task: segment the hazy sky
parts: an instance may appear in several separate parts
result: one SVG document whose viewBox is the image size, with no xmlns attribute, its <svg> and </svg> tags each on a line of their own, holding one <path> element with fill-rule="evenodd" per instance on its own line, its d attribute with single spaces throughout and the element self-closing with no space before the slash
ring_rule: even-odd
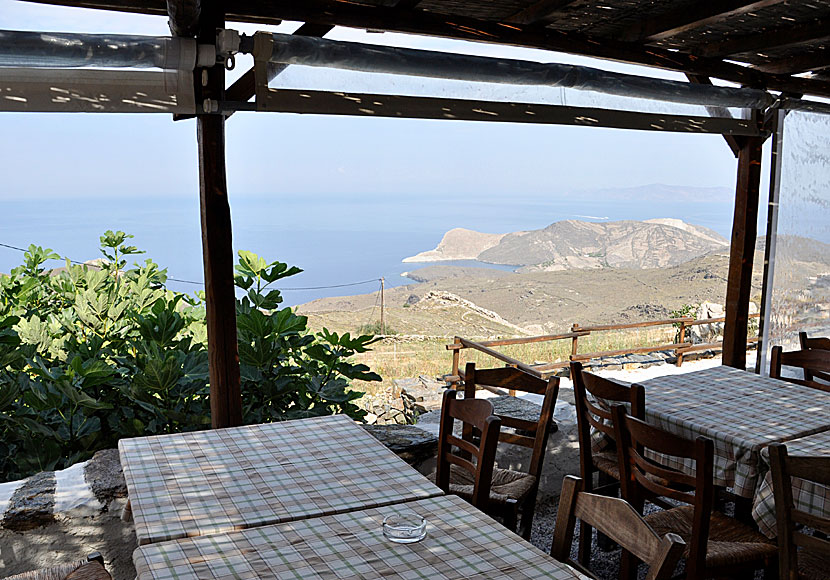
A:
<svg viewBox="0 0 830 580">
<path fill-rule="evenodd" d="M 416 195 L 420 192 L 445 192 L 455 195 L 505 195 L 558 196 L 573 190 L 658 184 L 734 187 L 736 162 L 720 136 L 665 134 L 592 128 L 486 123 L 308 116 L 267 113 L 237 113 L 228 122 L 227 150 L 230 199 L 261 193 L 289 193 L 311 195 L 333 192 L 354 195 L 364 192 Z M 1 114 L 0 155 L 5 167 L 0 199 L 64 196 L 96 196 L 107 197 L 147 195 L 194 196 L 198 192 L 195 120 L 174 123 L 170 115 L 138 114 Z M 9 0 L 0 0 L 0 29 L 169 35 L 166 18 L 54 7 Z M 331 38 L 534 60 L 573 63 L 637 73 L 640 68 L 531 50 L 338 29 Z M 335 83 L 339 77 L 295 69 L 282 80 L 298 86 L 323 78 Z M 423 88 L 423 82 L 395 78 L 393 86 L 404 91 Z M 264 27 L 228 24 L 249 33 Z M 240 57 L 236 72 L 246 69 L 250 62 Z M 280 29 L 290 33 L 298 24 L 286 23 Z M 674 73 L 659 73 L 666 78 L 681 78 Z"/>
</svg>

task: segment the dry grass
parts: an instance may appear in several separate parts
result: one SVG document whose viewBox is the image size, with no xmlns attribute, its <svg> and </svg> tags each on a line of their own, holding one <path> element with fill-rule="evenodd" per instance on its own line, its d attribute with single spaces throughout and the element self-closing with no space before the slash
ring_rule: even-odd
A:
<svg viewBox="0 0 830 580">
<path fill-rule="evenodd" d="M 358 383 L 355 387 L 370 394 L 379 394 L 392 384 L 394 379 L 414 377 L 422 375 L 434 378 L 450 374 L 452 369 L 452 352 L 444 348 L 453 341 L 449 338 L 415 339 L 409 340 L 398 337 L 391 337 L 374 344 L 371 351 L 355 357 L 356 361 L 367 365 L 383 378 L 383 383 Z M 599 332 L 579 338 L 578 350 L 579 354 L 666 344 L 673 342 L 676 330 L 669 326 L 665 327 Z M 572 343 L 570 339 L 545 342 L 502 346 L 495 349 L 508 356 L 529 364 L 566 361 L 571 353 Z M 488 355 L 472 349 L 463 349 L 460 353 L 460 369 L 469 361 L 483 367 L 499 366 L 504 364 Z"/>
</svg>

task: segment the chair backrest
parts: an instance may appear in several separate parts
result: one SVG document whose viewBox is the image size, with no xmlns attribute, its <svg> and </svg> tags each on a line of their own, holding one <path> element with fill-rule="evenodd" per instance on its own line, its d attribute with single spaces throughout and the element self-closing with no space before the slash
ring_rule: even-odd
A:
<svg viewBox="0 0 830 580">
<path fill-rule="evenodd" d="M 456 400 L 457 392 L 448 388 L 443 395 L 439 433 L 436 476 L 436 484 L 448 494 L 450 490 L 450 466 L 454 464 L 470 472 L 475 480 L 472 500 L 472 504 L 483 511 L 489 503 L 490 490 L 501 423 L 500 418 L 494 415 L 493 404 L 484 399 L 470 399 Z M 472 425 L 480 431 L 481 439 L 479 445 L 453 435 L 454 419 L 460 420 L 463 424 Z M 452 452 L 453 447 L 457 448 L 463 453 L 457 454 Z"/>
<path fill-rule="evenodd" d="M 669 498 L 694 506 L 692 534 L 686 566 L 688 578 L 700 577 L 704 569 L 714 494 L 713 476 L 714 444 L 711 439 L 699 437 L 694 441 L 683 438 L 628 415 L 623 405 L 614 405 L 612 411 L 620 468 L 622 496 L 641 513 L 645 500 L 660 497 Z M 646 450 L 694 462 L 694 476 L 658 464 L 645 457 Z"/>
<path fill-rule="evenodd" d="M 643 386 L 635 384 L 628 386 L 584 371 L 581 362 L 571 362 L 571 377 L 573 384 L 578 427 L 581 475 L 586 481 L 593 469 L 592 456 L 592 428 L 610 439 L 615 439 L 610 404 L 617 403 L 627 404 L 633 416 L 643 419 L 645 411 L 645 392 Z"/>
<path fill-rule="evenodd" d="M 770 377 L 830 392 L 830 350 L 818 349 L 810 349 L 785 352 L 781 346 L 774 346 L 771 353 L 770 364 Z M 805 379 L 800 379 L 782 376 L 782 366 L 796 367 L 803 369 Z"/>
<path fill-rule="evenodd" d="M 542 468 L 547 443 L 553 421 L 553 414 L 559 391 L 559 378 L 555 377 L 545 380 L 512 367 L 507 367 L 488 369 L 475 369 L 475 363 L 469 362 L 465 368 L 464 392 L 466 400 L 475 398 L 476 388 L 482 385 L 505 388 L 544 396 L 539 419 L 535 422 L 498 414 L 501 420 L 501 426 L 516 429 L 517 433 L 501 432 L 498 441 L 533 449 L 528 471 L 532 475 L 539 477 Z M 473 430 L 469 429 L 465 432 L 465 439 L 470 437 Z"/>
<path fill-rule="evenodd" d="M 830 542 L 826 539 L 830 532 L 830 518 L 814 515 L 797 508 L 794 504 L 791 477 L 830 486 L 830 457 L 805 457 L 789 456 L 785 445 L 776 443 L 769 447 L 769 452 L 778 531 L 779 559 L 779 579 L 784 580 L 795 580 L 799 579 L 798 568 L 798 547 L 823 554 L 826 560 L 830 555 Z M 802 524 L 824 534 L 824 539 L 803 532 L 796 528 L 796 524 Z"/>
<path fill-rule="evenodd" d="M 808 337 L 806 332 L 801 331 L 799 334 L 800 345 L 802 350 L 813 349 L 830 351 L 830 337 Z M 818 372 L 814 375 L 822 380 L 830 383 L 830 373 L 824 373 Z M 813 378 L 812 374 L 809 370 L 805 369 L 805 380 L 812 380 Z"/>
<path fill-rule="evenodd" d="M 807 349 L 830 350 L 830 338 L 826 337 L 808 337 L 806 332 L 800 332 L 799 337 L 801 348 L 805 350 Z"/>
<path fill-rule="evenodd" d="M 627 551 L 649 566 L 646 580 L 660 580 L 670 578 L 685 546 L 684 541 L 675 534 L 667 534 L 662 537 L 658 536 L 629 503 L 619 498 L 583 492 L 583 480 L 569 475 L 564 478 L 555 525 L 551 554 L 557 560 L 568 563 L 586 574 L 591 574 L 582 565 L 569 557 L 576 520 L 579 519 L 605 534 Z"/>
</svg>

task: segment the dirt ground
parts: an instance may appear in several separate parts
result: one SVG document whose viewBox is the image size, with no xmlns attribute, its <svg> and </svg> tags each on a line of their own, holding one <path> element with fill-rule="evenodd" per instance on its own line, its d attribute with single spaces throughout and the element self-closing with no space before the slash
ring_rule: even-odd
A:
<svg viewBox="0 0 830 580">
<path fill-rule="evenodd" d="M 7 576 L 64 563 L 69 563 L 83 559 L 90 553 L 98 550 L 104 557 L 106 567 L 115 580 L 131 580 L 136 577 L 132 561 L 132 552 L 138 546 L 132 523 L 124 523 L 120 518 L 126 499 L 115 499 L 108 504 L 106 510 L 92 516 L 59 515 L 54 523 L 38 528 L 21 532 L 0 529 L 0 576 Z"/>
</svg>

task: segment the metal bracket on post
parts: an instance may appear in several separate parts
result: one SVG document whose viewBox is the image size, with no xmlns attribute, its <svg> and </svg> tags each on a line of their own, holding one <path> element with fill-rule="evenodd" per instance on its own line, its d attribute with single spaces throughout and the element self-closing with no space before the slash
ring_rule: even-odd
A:
<svg viewBox="0 0 830 580">
<path fill-rule="evenodd" d="M 274 42 L 272 33 L 256 32 L 254 35 L 254 47 L 253 52 L 254 62 L 256 109 L 262 111 L 267 110 L 267 106 L 269 87 L 268 71 L 269 63 L 273 50 Z"/>
</svg>

